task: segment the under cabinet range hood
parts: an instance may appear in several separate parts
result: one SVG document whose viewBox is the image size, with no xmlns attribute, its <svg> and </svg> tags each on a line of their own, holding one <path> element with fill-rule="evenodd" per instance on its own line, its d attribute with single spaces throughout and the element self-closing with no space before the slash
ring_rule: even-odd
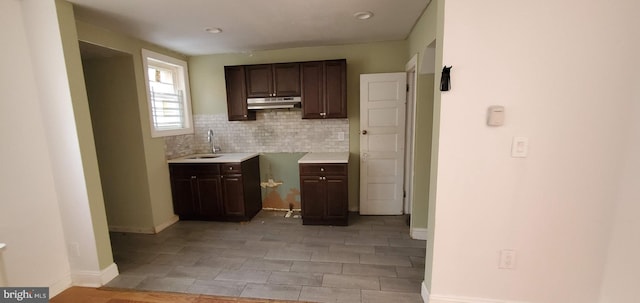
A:
<svg viewBox="0 0 640 303">
<path fill-rule="evenodd" d="M 295 97 L 278 97 L 256 98 L 248 98 L 247 100 L 248 110 L 272 109 L 301 108 L 301 96 Z"/>
</svg>

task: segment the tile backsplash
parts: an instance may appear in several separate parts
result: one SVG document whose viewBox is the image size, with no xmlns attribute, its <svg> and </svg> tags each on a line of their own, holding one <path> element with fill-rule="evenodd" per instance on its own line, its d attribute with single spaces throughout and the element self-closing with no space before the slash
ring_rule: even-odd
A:
<svg viewBox="0 0 640 303">
<path fill-rule="evenodd" d="M 194 153 L 210 153 L 210 146 L 207 140 L 207 130 L 212 129 L 214 133 L 216 146 L 222 147 L 222 152 L 262 152 L 266 153 L 289 152 L 340 152 L 349 151 L 349 123 L 347 119 L 301 119 L 301 110 L 277 110 L 273 111 L 257 111 L 256 121 L 227 121 L 227 114 L 199 115 L 193 115 L 195 130 L 194 134 L 169 137 L 165 137 L 165 149 L 167 158 L 173 158 Z"/>
</svg>

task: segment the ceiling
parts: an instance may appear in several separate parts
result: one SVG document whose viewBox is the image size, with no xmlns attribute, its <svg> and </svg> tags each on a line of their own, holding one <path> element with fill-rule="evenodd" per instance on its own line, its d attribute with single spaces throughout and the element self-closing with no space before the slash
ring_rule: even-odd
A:
<svg viewBox="0 0 640 303">
<path fill-rule="evenodd" d="M 73 2 L 77 19 L 114 31 L 122 33 L 189 55 L 248 52 L 259 50 L 383 41 L 404 40 L 431 0 L 179 0 L 67 0 Z M 355 12 L 371 11 L 375 15 L 367 20 L 360 20 L 354 17 Z M 206 32 L 204 28 L 220 28 L 223 32 L 216 34 Z"/>
</svg>

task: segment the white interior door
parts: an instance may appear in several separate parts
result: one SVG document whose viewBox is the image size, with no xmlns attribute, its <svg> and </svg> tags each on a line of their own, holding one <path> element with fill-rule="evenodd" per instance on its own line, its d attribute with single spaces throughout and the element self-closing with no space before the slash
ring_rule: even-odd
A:
<svg viewBox="0 0 640 303">
<path fill-rule="evenodd" d="M 364 74 L 360 75 L 360 213 L 366 215 L 398 215 L 403 213 L 403 195 L 405 128 L 406 80 L 406 73 Z"/>
</svg>

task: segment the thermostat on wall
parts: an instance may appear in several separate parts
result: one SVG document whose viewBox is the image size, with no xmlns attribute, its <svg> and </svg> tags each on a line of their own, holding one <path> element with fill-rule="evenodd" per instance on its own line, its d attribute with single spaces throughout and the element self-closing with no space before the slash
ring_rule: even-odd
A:
<svg viewBox="0 0 640 303">
<path fill-rule="evenodd" d="M 505 112 L 504 106 L 500 106 L 496 105 L 497 106 L 490 106 L 488 110 L 488 114 L 487 125 L 492 126 L 501 126 L 504 124 Z"/>
</svg>

